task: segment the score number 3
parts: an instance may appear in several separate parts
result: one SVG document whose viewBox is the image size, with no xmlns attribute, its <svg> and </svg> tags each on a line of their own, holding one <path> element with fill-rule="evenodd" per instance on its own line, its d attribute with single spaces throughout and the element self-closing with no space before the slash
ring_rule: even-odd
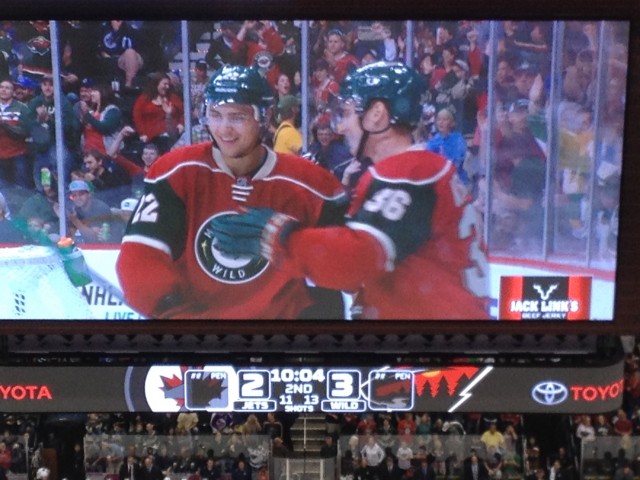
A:
<svg viewBox="0 0 640 480">
<path fill-rule="evenodd" d="M 361 373 L 356 370 L 330 370 L 327 375 L 327 397 L 330 399 L 356 399 L 360 398 L 360 383 Z"/>
</svg>

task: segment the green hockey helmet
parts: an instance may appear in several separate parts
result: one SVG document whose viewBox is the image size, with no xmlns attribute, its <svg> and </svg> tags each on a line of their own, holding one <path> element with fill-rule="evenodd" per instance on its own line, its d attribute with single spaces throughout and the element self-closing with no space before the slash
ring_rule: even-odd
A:
<svg viewBox="0 0 640 480">
<path fill-rule="evenodd" d="M 265 117 L 267 109 L 273 106 L 273 94 L 271 88 L 265 79 L 255 67 L 233 66 L 224 66 L 216 71 L 212 76 L 205 90 L 205 99 L 207 107 L 222 104 L 235 104 L 250 105 L 256 107 L 262 121 Z"/>
<path fill-rule="evenodd" d="M 355 102 L 356 110 L 360 113 L 364 113 L 372 101 L 376 99 L 384 101 L 388 107 L 391 117 L 391 123 L 415 127 L 421 118 L 422 110 L 421 99 L 427 88 L 425 80 L 416 70 L 401 63 L 376 62 L 357 69 L 347 76 L 340 86 L 340 97 L 342 101 L 350 99 Z"/>
</svg>

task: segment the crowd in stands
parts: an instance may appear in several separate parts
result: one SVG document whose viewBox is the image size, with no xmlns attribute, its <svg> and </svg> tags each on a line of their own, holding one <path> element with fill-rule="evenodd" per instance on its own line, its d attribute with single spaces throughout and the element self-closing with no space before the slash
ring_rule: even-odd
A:
<svg viewBox="0 0 640 480">
<path fill-rule="evenodd" d="M 492 248 L 540 248 L 545 193 L 552 194 L 558 214 L 557 234 L 565 238 L 568 252 L 589 234 L 586 203 L 593 201 L 599 254 L 614 256 L 621 160 L 621 143 L 627 61 L 624 27 L 614 30 L 607 45 L 607 91 L 602 119 L 603 140 L 598 152 L 593 144 L 599 38 L 596 21 L 566 22 L 559 121 L 560 141 L 553 192 L 545 191 L 549 149 L 547 143 L 550 106 L 552 30 L 550 21 L 498 21 L 498 44 L 489 43 L 490 21 L 416 21 L 412 40 L 408 39 L 404 22 L 310 20 L 309 24 L 309 96 L 301 99 L 301 25 L 290 21 L 248 21 L 192 22 L 192 37 L 213 31 L 208 47 L 189 75 L 192 130 L 185 133 L 182 73 L 168 68 L 180 45 L 179 22 L 105 20 L 60 22 L 63 137 L 64 188 L 75 178 L 87 182 L 92 203 L 115 210 L 117 215 L 95 221 L 84 211 L 68 212 L 66 222 L 79 232 L 78 222 L 95 233 L 78 241 L 118 243 L 122 225 L 122 201 L 141 196 L 140 179 L 148 162 L 142 158 L 145 148 L 153 148 L 160 155 L 191 140 L 197 142 L 209 139 L 202 121 L 204 87 L 211 72 L 225 64 L 255 65 L 273 87 L 274 109 L 265 141 L 277 150 L 303 154 L 333 172 L 347 187 L 353 186 L 367 164 L 352 158 L 342 139 L 331 130 L 331 98 L 338 93 L 340 81 L 353 69 L 379 60 L 410 62 L 425 76 L 423 120 L 414 140 L 451 159 L 483 214 L 489 188 L 491 193 Z M 28 191 L 60 216 L 55 200 L 58 177 L 49 22 L 4 22 L 0 25 L 0 105 L 3 111 L 0 126 L 0 192 L 6 196 L 10 212 L 3 212 L 53 233 L 57 224 L 35 216 L 25 218 L 19 211 Z M 495 152 L 491 185 L 486 184 L 483 151 L 491 130 Z M 493 91 L 496 104 L 492 128 L 487 124 L 489 90 Z M 595 173 L 599 182 L 593 199 L 588 198 L 588 184 Z M 303 105 L 309 110 L 309 125 L 299 125 Z M 496 59 L 495 75 L 489 78 L 489 58 Z M 0 242 L 12 241 L 16 234 L 5 236 L 0 228 Z M 599 154 L 595 172 L 591 172 L 591 158 Z M 303 145 L 304 130 L 310 133 L 309 145 Z M 24 193 L 14 199 L 13 188 L 17 187 Z M 99 232 L 108 223 L 108 236 Z"/>
</svg>

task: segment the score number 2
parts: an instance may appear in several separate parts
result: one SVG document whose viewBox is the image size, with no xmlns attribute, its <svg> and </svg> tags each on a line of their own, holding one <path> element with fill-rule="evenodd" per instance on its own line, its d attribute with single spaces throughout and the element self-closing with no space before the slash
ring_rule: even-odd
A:
<svg viewBox="0 0 640 480">
<path fill-rule="evenodd" d="M 246 399 L 255 400 L 264 399 L 266 400 L 271 398 L 271 393 L 270 372 L 266 370 L 238 370 L 239 386 L 239 395 L 240 399 Z"/>
</svg>

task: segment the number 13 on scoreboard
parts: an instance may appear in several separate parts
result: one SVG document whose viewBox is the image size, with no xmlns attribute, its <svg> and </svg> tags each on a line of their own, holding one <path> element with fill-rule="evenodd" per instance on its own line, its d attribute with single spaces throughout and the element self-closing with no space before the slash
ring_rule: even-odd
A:
<svg viewBox="0 0 640 480">
<path fill-rule="evenodd" d="M 350 411 L 358 412 L 366 410 L 366 402 L 361 399 L 361 372 L 357 370 L 341 370 L 336 369 L 327 371 L 327 376 L 326 393 L 327 399 L 321 402 L 321 409 L 326 412 L 339 412 Z"/>
</svg>

